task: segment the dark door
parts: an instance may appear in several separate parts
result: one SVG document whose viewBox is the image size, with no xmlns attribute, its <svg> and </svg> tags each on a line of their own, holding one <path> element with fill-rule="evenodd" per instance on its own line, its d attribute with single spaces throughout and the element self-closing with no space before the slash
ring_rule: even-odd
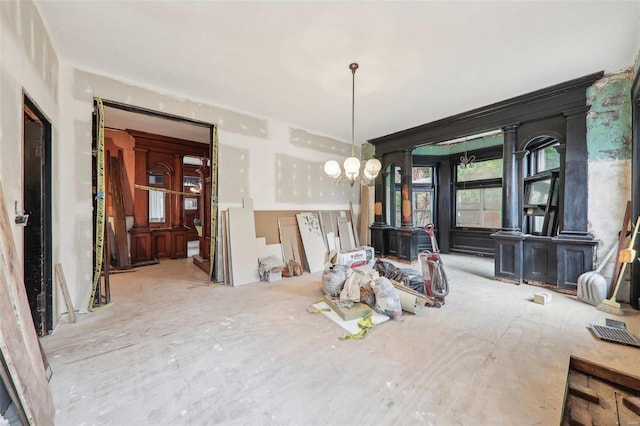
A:
<svg viewBox="0 0 640 426">
<path fill-rule="evenodd" d="M 23 258 L 25 286 L 36 331 L 40 335 L 46 335 L 52 328 L 52 282 L 51 237 L 50 168 L 49 129 L 48 124 L 41 119 L 34 106 L 25 97 L 24 144 L 24 180 L 23 209 L 29 216 L 24 231 L 24 254 Z"/>
</svg>

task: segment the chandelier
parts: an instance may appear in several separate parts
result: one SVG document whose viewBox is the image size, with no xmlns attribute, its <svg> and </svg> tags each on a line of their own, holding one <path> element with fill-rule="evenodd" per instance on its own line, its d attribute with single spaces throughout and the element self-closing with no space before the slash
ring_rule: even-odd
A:
<svg viewBox="0 0 640 426">
<path fill-rule="evenodd" d="M 325 173 L 336 183 L 348 183 L 352 186 L 357 182 L 363 185 L 367 185 L 369 181 L 375 179 L 381 169 L 381 164 L 379 160 L 375 159 L 369 159 L 366 163 L 362 175 L 360 173 L 361 162 L 355 155 L 354 129 L 355 111 L 355 73 L 358 68 L 358 63 L 352 63 L 348 66 L 352 73 L 352 137 L 351 156 L 345 159 L 343 164 L 344 170 L 344 175 L 339 164 L 334 160 L 330 160 L 325 163 L 324 168 Z"/>
</svg>

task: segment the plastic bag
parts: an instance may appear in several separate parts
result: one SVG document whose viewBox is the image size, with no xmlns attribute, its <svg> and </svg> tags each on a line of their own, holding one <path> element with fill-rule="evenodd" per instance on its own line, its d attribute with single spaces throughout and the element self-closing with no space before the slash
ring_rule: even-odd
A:
<svg viewBox="0 0 640 426">
<path fill-rule="evenodd" d="M 350 268 L 347 273 L 347 277 L 342 290 L 340 294 L 340 301 L 344 302 L 349 301 L 356 302 L 360 302 L 360 277 L 361 273 Z"/>
<path fill-rule="evenodd" d="M 375 305 L 374 309 L 379 312 L 388 316 L 393 319 L 401 318 L 402 312 L 400 298 L 397 290 L 387 277 L 379 277 L 370 283 L 375 295 Z"/>
<path fill-rule="evenodd" d="M 338 296 L 342 290 L 344 286 L 347 275 L 347 267 L 340 265 L 331 265 L 326 267 L 323 273 L 322 280 L 323 290 L 325 294 L 332 296 Z"/>
</svg>

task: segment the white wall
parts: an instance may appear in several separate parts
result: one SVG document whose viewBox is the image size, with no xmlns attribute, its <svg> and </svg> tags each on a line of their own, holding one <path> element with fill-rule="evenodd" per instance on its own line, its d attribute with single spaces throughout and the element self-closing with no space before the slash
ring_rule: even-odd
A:
<svg viewBox="0 0 640 426">
<path fill-rule="evenodd" d="M 0 178 L 5 190 L 5 201 L 12 212 L 14 200 L 22 201 L 22 94 L 23 88 L 52 123 L 53 251 L 53 262 L 62 264 L 74 307 L 86 313 L 92 282 L 92 166 L 91 146 L 93 99 L 97 97 L 219 125 L 219 162 L 220 208 L 241 204 L 243 197 L 253 198 L 255 209 L 266 210 L 307 209 L 348 209 L 350 201 L 358 202 L 358 190 L 335 185 L 324 176 L 322 165 L 328 159 L 342 159 L 350 150 L 350 145 L 292 127 L 287 124 L 213 106 L 192 102 L 153 88 L 145 88 L 77 69 L 58 56 L 32 1 L 1 1 L 0 110 Z M 56 286 L 54 301 L 54 324 L 65 310 Z M 18 248 L 22 252 L 22 229 L 14 225 L 14 235 Z"/>
<path fill-rule="evenodd" d="M 56 124 L 59 120 L 58 93 L 58 59 L 57 54 L 45 30 L 38 12 L 32 3 L 27 1 L 0 1 L 0 181 L 3 185 L 5 197 L 4 202 L 7 206 L 18 252 L 22 254 L 23 240 L 23 228 L 14 224 L 14 204 L 17 200 L 21 208 L 23 197 L 23 90 L 53 125 L 52 132 L 52 159 L 54 169 L 59 168 L 60 158 L 58 149 L 60 145 L 59 133 Z M 60 187 L 53 182 L 53 251 L 54 263 L 58 263 L 59 255 L 64 249 L 59 238 L 59 227 L 61 222 L 59 197 Z M 54 325 L 60 313 L 57 304 L 60 295 L 54 285 Z"/>
</svg>

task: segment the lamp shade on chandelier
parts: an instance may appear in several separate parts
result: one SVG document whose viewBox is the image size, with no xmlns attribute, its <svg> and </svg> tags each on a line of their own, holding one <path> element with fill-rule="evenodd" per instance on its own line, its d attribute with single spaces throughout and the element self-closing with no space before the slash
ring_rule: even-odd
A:
<svg viewBox="0 0 640 426">
<path fill-rule="evenodd" d="M 358 63 L 351 63 L 348 68 L 352 71 L 352 137 L 351 156 L 345 159 L 343 163 L 344 173 L 336 160 L 330 160 L 325 163 L 324 168 L 325 173 L 336 183 L 348 183 L 352 186 L 357 182 L 366 185 L 377 176 L 381 169 L 381 164 L 379 160 L 375 159 L 369 159 L 365 164 L 362 174 L 360 174 L 361 162 L 355 155 L 354 126 L 355 114 L 355 72 L 358 68 Z"/>
</svg>

